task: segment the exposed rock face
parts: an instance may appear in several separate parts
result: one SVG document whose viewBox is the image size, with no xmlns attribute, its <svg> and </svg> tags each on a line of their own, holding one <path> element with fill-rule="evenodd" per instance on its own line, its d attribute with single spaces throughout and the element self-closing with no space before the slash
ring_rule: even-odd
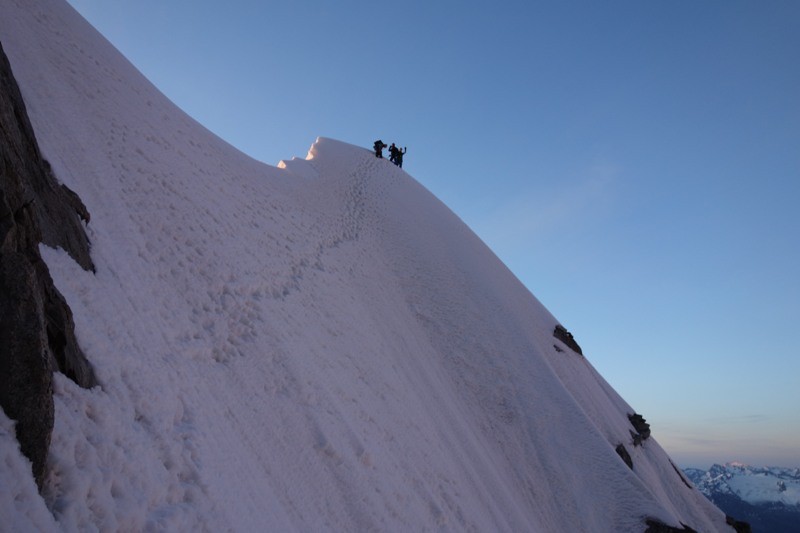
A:
<svg viewBox="0 0 800 533">
<path fill-rule="evenodd" d="M 726 523 L 732 527 L 738 533 L 751 533 L 752 529 L 749 523 L 742 521 L 736 520 L 735 518 L 726 515 Z"/>
<path fill-rule="evenodd" d="M 42 288 L 38 281 L 35 268 L 24 254 L 3 250 L 0 254 L 0 404 L 8 417 L 17 421 L 16 430 L 22 453 L 31 460 L 37 483 L 41 486 L 53 422 L 52 375 L 52 364 L 46 334 L 43 304 L 41 296 Z"/>
<path fill-rule="evenodd" d="M 625 448 L 623 444 L 619 444 L 615 449 L 617 453 L 631 470 L 633 470 L 633 464 L 632 459 L 626 448 Z"/>
<path fill-rule="evenodd" d="M 629 421 L 637 432 L 631 432 L 635 446 L 641 445 L 643 441 L 649 438 L 651 434 L 650 426 L 643 417 L 642 415 L 634 413 L 628 415 Z"/>
<path fill-rule="evenodd" d="M 667 525 L 655 519 L 647 519 L 646 522 L 647 528 L 644 533 L 697 533 L 696 530 L 686 525 L 681 523 L 682 527 L 678 528 Z"/>
<path fill-rule="evenodd" d="M 553 334 L 554 337 L 564 343 L 568 347 L 578 354 L 583 356 L 582 350 L 578 344 L 575 340 L 572 334 L 567 329 L 560 325 L 556 325 Z"/>
<path fill-rule="evenodd" d="M 672 467 L 678 475 L 682 482 L 687 488 L 691 489 L 695 488 L 686 480 L 686 478 L 679 468 L 670 460 L 670 463 Z"/>
<path fill-rule="evenodd" d="M 52 373 L 56 368 L 85 388 L 96 384 L 94 373 L 76 341 L 72 313 L 54 284 L 37 248 L 40 242 L 65 249 L 84 269 L 93 270 L 88 241 L 80 220 L 81 215 L 88 221 L 88 213 L 77 195 L 56 181 L 49 166 L 42 158 L 19 90 L 0 43 L 0 405 L 8 416 L 17 422 L 16 431 L 22 452 L 31 460 L 36 481 L 41 488 L 53 422 Z"/>
</svg>

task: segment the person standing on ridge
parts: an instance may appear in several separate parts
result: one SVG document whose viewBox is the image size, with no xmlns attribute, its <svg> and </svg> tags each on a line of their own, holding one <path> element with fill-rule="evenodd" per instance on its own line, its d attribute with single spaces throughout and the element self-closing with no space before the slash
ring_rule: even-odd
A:
<svg viewBox="0 0 800 533">
<path fill-rule="evenodd" d="M 404 155 L 407 151 L 407 147 L 404 147 L 402 150 L 398 149 L 396 153 L 395 160 L 398 167 L 402 168 L 403 162 L 403 157 Z"/>
<path fill-rule="evenodd" d="M 378 158 L 383 158 L 383 156 L 382 152 L 383 148 L 387 147 L 388 146 L 384 143 L 380 139 L 375 141 L 374 145 L 375 155 Z"/>
<path fill-rule="evenodd" d="M 389 148 L 389 151 L 390 155 L 389 160 L 396 165 L 397 165 L 397 155 L 399 151 L 393 142 Z"/>
</svg>

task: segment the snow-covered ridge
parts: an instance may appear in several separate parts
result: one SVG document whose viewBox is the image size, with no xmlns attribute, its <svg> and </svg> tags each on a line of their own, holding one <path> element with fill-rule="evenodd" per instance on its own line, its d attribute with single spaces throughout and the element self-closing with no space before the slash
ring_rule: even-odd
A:
<svg viewBox="0 0 800 533">
<path fill-rule="evenodd" d="M 62 0 L 0 0 L 0 35 L 25 98 L 37 137 L 57 176 L 80 195 L 92 215 L 89 231 L 97 274 L 82 271 L 64 252 L 43 247 L 42 254 L 74 314 L 78 337 L 102 385 L 87 391 L 60 377 L 56 381 L 56 419 L 43 498 L 33 490 L 6 419 L 0 420 L 0 451 L 5 462 L 0 507 L 15 529 L 120 530 L 321 530 L 642 531 L 647 518 L 700 531 L 730 531 L 721 512 L 685 484 L 653 437 L 634 447 L 628 415 L 635 412 L 582 357 L 569 350 L 556 350 L 553 332 L 557 322 L 462 221 L 411 176 L 365 149 L 329 139 L 317 139 L 306 158 L 283 161 L 278 168 L 256 162 L 212 135 L 167 100 Z M 614 450 L 626 446 L 634 466 L 630 469 Z"/>
</svg>

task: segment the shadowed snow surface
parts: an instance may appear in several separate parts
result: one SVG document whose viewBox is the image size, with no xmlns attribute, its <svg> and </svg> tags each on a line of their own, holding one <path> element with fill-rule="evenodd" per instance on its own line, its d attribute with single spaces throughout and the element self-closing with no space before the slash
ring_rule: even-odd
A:
<svg viewBox="0 0 800 533">
<path fill-rule="evenodd" d="M 367 150 L 328 139 L 317 139 L 305 159 L 290 159 L 275 167 L 256 162 L 215 137 L 168 101 L 62 0 L 0 0 L 0 36 L 25 98 L 41 148 L 60 179 L 79 194 L 93 216 L 88 228 L 97 274 L 85 272 L 62 251 L 42 247 L 43 256 L 74 313 L 78 338 L 103 385 L 87 392 L 56 376 L 56 420 L 45 492 L 40 498 L 14 440 L 12 422 L 0 416 L 0 452 L 3 462 L 0 509 L 14 529 L 116 530 L 357 531 L 643 531 L 645 516 L 703 531 L 726 530 L 724 516 L 696 491 L 685 486 L 654 438 L 634 449 L 627 414 L 634 412 L 583 359 L 569 350 L 556 353 L 552 332 L 557 321 L 454 214 L 407 174 Z M 632 472 L 613 450 L 624 442 L 635 462 Z"/>
</svg>

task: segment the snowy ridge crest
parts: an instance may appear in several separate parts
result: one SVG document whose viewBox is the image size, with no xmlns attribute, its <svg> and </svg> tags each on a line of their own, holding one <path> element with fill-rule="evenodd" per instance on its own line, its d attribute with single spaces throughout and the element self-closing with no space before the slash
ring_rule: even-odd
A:
<svg viewBox="0 0 800 533">
<path fill-rule="evenodd" d="M 284 170 L 307 179 L 315 179 L 319 177 L 319 173 L 314 165 L 313 161 L 316 150 L 316 146 L 321 142 L 322 138 L 317 138 L 316 142 L 312 146 L 304 159 L 294 157 L 290 160 L 282 160 L 278 163 L 277 167 Z"/>
</svg>

